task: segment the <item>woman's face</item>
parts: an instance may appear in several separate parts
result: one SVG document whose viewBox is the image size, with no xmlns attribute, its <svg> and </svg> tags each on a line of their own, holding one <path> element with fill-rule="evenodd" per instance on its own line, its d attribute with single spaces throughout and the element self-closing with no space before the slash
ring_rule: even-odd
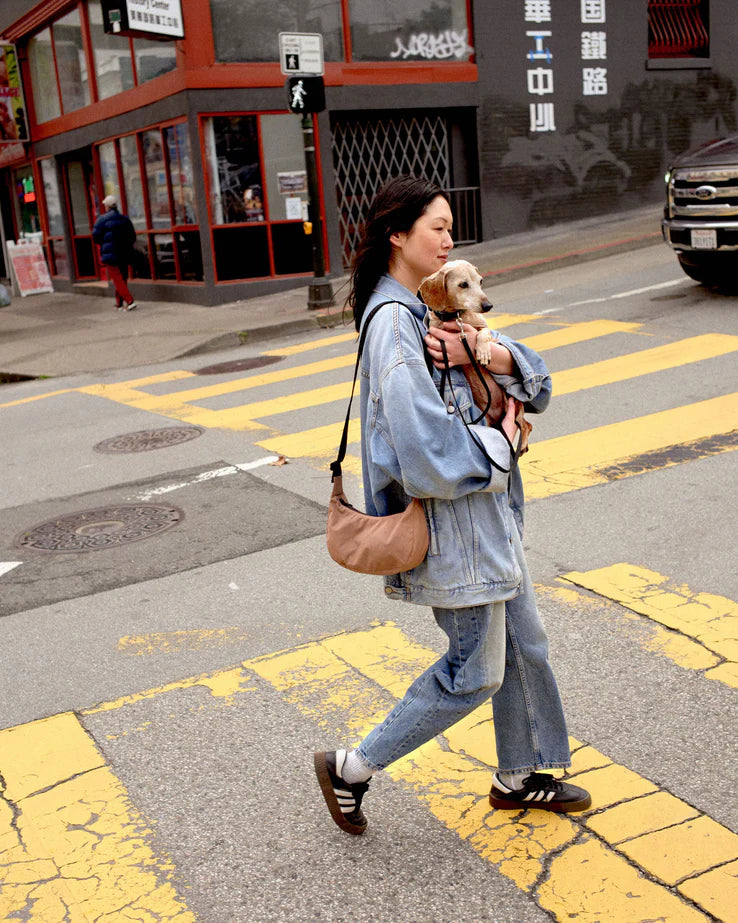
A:
<svg viewBox="0 0 738 923">
<path fill-rule="evenodd" d="M 413 292 L 417 289 L 422 279 L 435 272 L 443 266 L 453 245 L 451 234 L 453 219 L 448 202 L 441 196 L 437 196 L 430 203 L 408 232 L 396 232 L 391 235 L 392 253 L 390 264 L 390 273 Z"/>
</svg>

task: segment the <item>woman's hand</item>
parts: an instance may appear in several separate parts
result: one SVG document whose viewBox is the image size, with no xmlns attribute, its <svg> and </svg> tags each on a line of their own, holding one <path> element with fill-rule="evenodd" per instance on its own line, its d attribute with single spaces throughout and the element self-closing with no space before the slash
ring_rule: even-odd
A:
<svg viewBox="0 0 738 923">
<path fill-rule="evenodd" d="M 443 354 L 440 345 L 441 340 L 445 341 L 448 357 L 448 363 L 450 367 L 468 364 L 470 360 L 461 340 L 459 327 L 456 322 L 445 322 L 441 328 L 432 327 L 425 338 L 426 346 L 435 366 L 440 369 L 444 368 Z M 469 348 L 473 354 L 475 353 L 477 332 L 475 328 L 467 324 L 463 324 Z"/>
</svg>

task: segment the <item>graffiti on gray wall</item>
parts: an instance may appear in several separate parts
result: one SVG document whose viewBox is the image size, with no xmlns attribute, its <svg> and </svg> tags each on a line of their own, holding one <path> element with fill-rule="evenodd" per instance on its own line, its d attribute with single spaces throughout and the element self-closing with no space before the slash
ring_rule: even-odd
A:
<svg viewBox="0 0 738 923">
<path fill-rule="evenodd" d="M 405 44 L 399 37 L 395 37 L 395 49 L 390 54 L 391 59 L 398 58 L 402 60 L 410 58 L 419 58 L 435 60 L 442 60 L 452 58 L 459 60 L 468 58 L 474 53 L 474 49 L 468 45 L 468 30 L 464 29 L 458 32 L 454 30 L 449 29 L 435 34 L 425 32 L 411 35 Z"/>
<path fill-rule="evenodd" d="M 671 158 L 689 148 L 736 131 L 736 83 L 715 72 L 700 71 L 691 83 L 654 78 L 627 85 L 618 105 L 603 109 L 581 101 L 575 104 L 570 124 L 562 131 L 535 134 L 528 131 L 528 114 L 523 105 L 498 104 L 488 99 L 485 109 L 493 114 L 481 141 L 486 152 L 490 181 L 495 188 L 525 199 L 529 205 L 527 224 L 544 223 L 562 219 L 562 208 L 569 218 L 589 214 L 599 204 L 612 209 L 613 197 L 621 198 L 630 193 L 634 204 L 638 197 L 655 190 Z"/>
</svg>

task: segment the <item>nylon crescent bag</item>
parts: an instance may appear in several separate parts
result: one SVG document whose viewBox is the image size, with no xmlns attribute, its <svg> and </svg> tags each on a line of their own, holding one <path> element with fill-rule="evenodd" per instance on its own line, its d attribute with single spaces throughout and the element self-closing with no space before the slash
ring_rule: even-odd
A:
<svg viewBox="0 0 738 923">
<path fill-rule="evenodd" d="M 420 500 L 414 498 L 403 512 L 384 516 L 372 516 L 362 512 L 351 505 L 343 491 L 341 465 L 345 456 L 351 407 L 361 355 L 369 323 L 378 309 L 391 302 L 384 302 L 375 308 L 367 318 L 359 341 L 351 394 L 337 457 L 331 465 L 333 487 L 329 503 L 326 534 L 327 546 L 331 558 L 345 568 L 360 573 L 387 576 L 413 569 L 425 559 L 429 545 L 429 531 L 423 506 Z"/>
</svg>

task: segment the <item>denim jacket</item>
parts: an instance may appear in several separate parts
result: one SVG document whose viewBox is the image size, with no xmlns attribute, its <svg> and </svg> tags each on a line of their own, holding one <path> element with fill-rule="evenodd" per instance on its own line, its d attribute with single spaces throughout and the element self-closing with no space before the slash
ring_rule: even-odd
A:
<svg viewBox="0 0 738 923">
<path fill-rule="evenodd" d="M 510 475 L 492 465 L 474 442 L 459 416 L 462 412 L 468 422 L 478 416 L 464 373 L 455 367 L 450 372 L 455 400 L 447 383 L 443 399 L 440 393 L 441 375 L 436 369 L 429 375 L 422 342 L 427 330 L 426 305 L 392 277 L 384 274 L 379 281 L 363 315 L 364 323 L 374 307 L 384 301 L 393 301 L 380 309 L 370 323 L 361 359 L 361 412 L 362 458 L 366 512 L 380 516 L 401 511 L 413 496 L 422 499 L 430 531 L 430 548 L 426 559 L 411 571 L 384 578 L 386 596 L 424 605 L 458 608 L 511 599 L 520 593 L 521 573 L 513 547 L 512 529 L 522 530 L 523 495 L 521 475 L 516 467 Z M 543 412 L 551 396 L 551 378 L 541 358 L 532 350 L 501 335 L 495 335 L 512 353 L 515 375 L 494 377 L 507 392 L 523 402 L 529 414 Z M 499 431 L 482 423 L 470 426 L 488 454 L 502 469 L 510 469 L 510 445 Z"/>
</svg>

